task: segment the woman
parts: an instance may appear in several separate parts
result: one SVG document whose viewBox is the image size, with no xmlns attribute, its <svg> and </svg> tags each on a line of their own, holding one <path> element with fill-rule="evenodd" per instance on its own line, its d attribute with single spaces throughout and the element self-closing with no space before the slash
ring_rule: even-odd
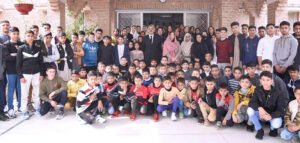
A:
<svg viewBox="0 0 300 143">
<path fill-rule="evenodd" d="M 191 49 L 193 42 L 191 40 L 192 37 L 190 33 L 186 33 L 184 37 L 184 39 L 182 43 L 181 44 L 181 54 L 184 60 L 187 60 L 189 63 L 191 60 Z"/>
<path fill-rule="evenodd" d="M 180 54 L 181 52 L 179 46 L 180 46 L 178 41 L 176 39 L 175 34 L 174 32 L 170 32 L 166 40 L 163 45 L 163 56 L 167 56 L 168 58 L 168 64 L 170 63 L 174 63 L 179 64 L 181 59 L 180 58 Z"/>
<path fill-rule="evenodd" d="M 133 40 L 138 40 L 139 35 L 136 30 L 136 26 L 132 26 L 131 29 L 130 34 L 134 35 L 133 36 Z"/>
<path fill-rule="evenodd" d="M 115 46 L 113 45 L 115 45 L 117 41 L 117 37 L 119 36 L 119 30 L 118 29 L 114 29 L 113 34 L 111 37 L 111 45 Z"/>
<path fill-rule="evenodd" d="M 208 31 L 208 37 L 211 38 L 212 38 L 213 35 L 216 35 L 215 30 L 213 26 L 209 26 Z"/>
<path fill-rule="evenodd" d="M 196 38 L 195 41 L 192 46 L 191 51 L 191 61 L 194 62 L 200 62 L 201 66 L 202 66 L 205 60 L 205 55 L 208 51 L 209 53 L 207 45 L 202 41 L 202 36 L 200 34 L 196 34 Z"/>
</svg>

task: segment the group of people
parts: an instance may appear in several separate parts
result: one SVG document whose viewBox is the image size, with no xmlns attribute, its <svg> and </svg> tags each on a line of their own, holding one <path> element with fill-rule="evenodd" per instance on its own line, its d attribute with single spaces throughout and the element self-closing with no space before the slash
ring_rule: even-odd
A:
<svg viewBox="0 0 300 143">
<path fill-rule="evenodd" d="M 120 114 L 129 115 L 130 120 L 134 121 L 138 117 L 152 115 L 154 121 L 159 121 L 160 115 L 165 118 L 169 112 L 172 121 L 185 118 L 196 118 L 197 122 L 205 125 L 216 124 L 217 128 L 228 127 L 245 123 L 248 131 L 257 131 L 256 138 L 263 139 L 264 133 L 261 122 L 269 122 L 270 128 L 269 136 L 278 137 L 278 128 L 285 127 L 280 134 L 282 139 L 291 140 L 300 130 L 300 112 L 298 104 L 300 103 L 300 79 L 299 75 L 300 55 L 300 22 L 294 22 L 293 27 L 293 35 L 289 34 L 291 27 L 289 22 L 283 20 L 278 27 L 271 23 L 258 28 L 258 34 L 256 26 L 243 24 L 241 29 L 238 22 L 231 22 L 232 35 L 228 36 L 227 28 L 223 27 L 215 29 L 211 25 L 206 32 L 197 28 L 180 25 L 178 27 L 153 25 L 140 27 L 136 26 L 126 27 L 121 30 L 115 29 L 112 36 L 103 36 L 103 29 L 97 29 L 93 32 L 87 33 L 81 31 L 72 34 L 69 40 L 61 27 L 57 27 L 55 36 L 51 31 L 51 25 L 47 23 L 42 24 L 42 34 L 39 34 L 39 26 L 33 25 L 25 34 L 25 39 L 21 40 L 19 28 L 11 27 L 9 21 L 0 21 L 0 120 L 7 121 L 16 117 L 19 111 L 24 119 L 29 119 L 32 114 L 39 116 L 56 113 L 56 119 L 63 119 L 65 108 L 71 108 L 76 112 L 76 116 L 83 124 L 106 123 L 105 115 L 117 118 Z M 13 103 L 15 98 L 17 103 L 16 108 Z M 7 104 L 7 111 L 4 110 Z"/>
</svg>

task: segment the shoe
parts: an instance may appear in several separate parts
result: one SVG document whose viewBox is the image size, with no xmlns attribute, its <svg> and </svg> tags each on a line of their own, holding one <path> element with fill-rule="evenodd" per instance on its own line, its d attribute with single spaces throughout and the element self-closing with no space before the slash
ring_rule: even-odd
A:
<svg viewBox="0 0 300 143">
<path fill-rule="evenodd" d="M 143 116 L 146 115 L 140 112 L 139 115 L 141 116 Z"/>
<path fill-rule="evenodd" d="M 204 123 L 205 126 L 209 126 L 210 124 L 211 123 L 207 120 L 205 120 Z"/>
<path fill-rule="evenodd" d="M 76 107 L 75 108 L 74 106 L 73 111 L 76 112 Z"/>
<path fill-rule="evenodd" d="M 130 116 L 130 120 L 134 121 L 136 118 L 136 116 L 133 112 Z"/>
<path fill-rule="evenodd" d="M 22 112 L 19 108 L 16 113 L 19 114 L 23 113 Z"/>
<path fill-rule="evenodd" d="M 182 119 L 184 118 L 184 113 L 182 112 L 179 113 L 179 118 Z"/>
<path fill-rule="evenodd" d="M 159 119 L 159 115 L 156 113 L 154 113 L 153 115 L 153 119 L 156 123 Z"/>
<path fill-rule="evenodd" d="M 102 117 L 99 115 L 97 115 L 96 118 L 95 118 L 98 123 L 102 123 L 101 124 L 106 122 L 107 120 Z"/>
<path fill-rule="evenodd" d="M 165 117 L 167 116 L 167 114 L 166 110 L 162 112 L 162 116 Z"/>
<path fill-rule="evenodd" d="M 8 112 L 8 117 L 11 119 L 13 119 L 17 117 L 16 114 L 16 112 L 12 109 L 11 108 Z"/>
<path fill-rule="evenodd" d="M 269 136 L 273 137 L 277 137 L 278 136 L 278 132 L 277 129 L 273 129 L 275 130 L 270 130 L 269 135 Z"/>
<path fill-rule="evenodd" d="M 247 125 L 247 131 L 253 132 L 254 130 L 254 126 L 252 125 Z"/>
<path fill-rule="evenodd" d="M 61 120 L 64 116 L 64 111 L 59 111 L 57 115 L 56 114 L 56 119 L 59 120 Z"/>
<path fill-rule="evenodd" d="M 55 109 L 51 107 L 49 111 L 50 116 L 51 115 L 54 115 L 55 113 Z"/>
<path fill-rule="evenodd" d="M 129 115 L 131 113 L 129 111 L 125 110 L 123 111 L 123 115 Z"/>
<path fill-rule="evenodd" d="M 174 112 L 172 112 L 171 117 L 172 122 L 173 121 L 177 121 L 176 113 Z"/>
<path fill-rule="evenodd" d="M 35 112 L 35 110 L 32 104 L 28 104 L 27 107 L 30 112 Z"/>
<path fill-rule="evenodd" d="M 9 121 L 9 117 L 3 113 L 1 114 L 0 115 L 0 121 Z"/>
<path fill-rule="evenodd" d="M 23 113 L 23 118 L 24 120 L 28 120 L 30 118 L 29 113 L 28 111 Z"/>
<path fill-rule="evenodd" d="M 204 123 L 204 119 L 203 118 L 199 118 L 198 121 L 198 123 L 203 124 Z"/>
<path fill-rule="evenodd" d="M 222 128 L 222 124 L 221 121 L 217 121 L 216 126 L 219 130 L 220 129 Z"/>
<path fill-rule="evenodd" d="M 255 135 L 256 139 L 262 140 L 264 135 L 264 131 L 265 130 L 262 129 L 258 130 L 256 136 Z"/>
<path fill-rule="evenodd" d="M 40 117 L 41 116 L 40 111 L 39 109 L 36 109 L 34 113 L 36 115 Z"/>
<path fill-rule="evenodd" d="M 119 117 L 120 113 L 119 111 L 115 111 L 114 114 L 113 113 L 111 117 L 113 118 L 116 117 Z"/>
</svg>

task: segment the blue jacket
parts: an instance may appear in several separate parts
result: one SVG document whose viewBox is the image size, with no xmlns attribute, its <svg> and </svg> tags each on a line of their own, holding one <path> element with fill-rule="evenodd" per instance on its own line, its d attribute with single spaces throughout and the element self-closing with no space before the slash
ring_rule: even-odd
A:
<svg viewBox="0 0 300 143">
<path fill-rule="evenodd" d="M 85 55 L 82 58 L 82 64 L 86 64 L 86 66 L 96 66 L 97 64 L 97 52 L 99 47 L 98 46 L 97 42 L 94 41 L 92 44 L 89 40 L 86 40 L 82 45 L 82 47 L 84 51 Z"/>
<path fill-rule="evenodd" d="M 124 55 L 127 59 L 127 61 L 130 61 L 130 55 L 129 46 L 126 44 L 124 44 L 124 48 L 123 57 Z M 123 56 L 119 57 L 118 45 L 115 45 L 114 49 L 115 51 L 115 64 L 119 65 L 120 63 L 119 59 Z"/>
<path fill-rule="evenodd" d="M 254 63 L 256 65 L 258 64 L 257 53 L 257 48 L 259 40 L 259 38 L 256 34 L 255 37 L 253 39 L 249 38 L 249 37 L 244 40 L 243 45 L 243 50 L 242 48 L 243 53 L 242 64 L 245 65 L 249 63 L 250 62 Z"/>
</svg>

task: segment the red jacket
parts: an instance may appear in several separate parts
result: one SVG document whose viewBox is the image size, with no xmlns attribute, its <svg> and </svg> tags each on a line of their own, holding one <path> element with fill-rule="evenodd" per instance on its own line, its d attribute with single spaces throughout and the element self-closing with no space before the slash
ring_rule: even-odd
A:
<svg viewBox="0 0 300 143">
<path fill-rule="evenodd" d="M 149 86 L 148 89 L 149 93 L 149 97 L 153 97 L 151 96 L 156 95 L 158 96 L 160 92 L 160 90 L 164 87 L 162 86 L 161 86 L 157 88 L 153 87 L 154 86 Z"/>
<path fill-rule="evenodd" d="M 230 57 L 232 57 L 233 47 L 232 42 L 228 39 L 223 40 L 225 41 L 217 41 L 216 46 L 217 59 L 217 63 L 230 63 Z"/>
<path fill-rule="evenodd" d="M 104 85 L 104 91 L 105 95 L 108 95 L 108 92 L 114 87 L 115 87 L 117 83 L 115 83 L 111 85 L 107 84 Z"/>
<path fill-rule="evenodd" d="M 147 104 L 147 101 L 149 94 L 148 88 L 144 86 L 142 86 L 142 87 L 138 89 L 135 91 L 135 95 L 137 98 L 138 103 L 141 104 Z M 133 92 L 133 91 L 136 87 L 137 86 L 133 85 L 130 90 L 129 92 Z"/>
</svg>

